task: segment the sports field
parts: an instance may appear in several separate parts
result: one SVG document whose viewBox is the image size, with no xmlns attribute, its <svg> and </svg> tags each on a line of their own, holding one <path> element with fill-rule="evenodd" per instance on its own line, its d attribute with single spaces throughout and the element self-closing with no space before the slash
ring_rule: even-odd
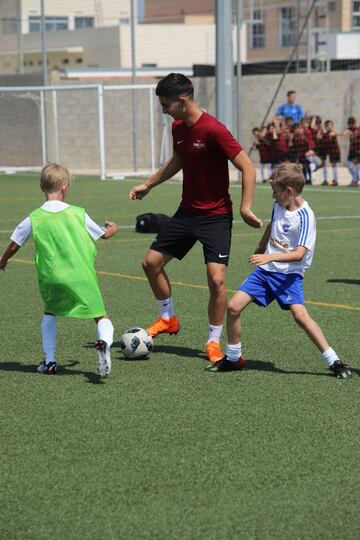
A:
<svg viewBox="0 0 360 540">
<path fill-rule="evenodd" d="M 164 183 L 142 201 L 128 201 L 127 193 L 136 180 L 117 182 L 80 178 L 73 183 L 67 202 L 84 206 L 95 221 L 115 220 L 123 227 L 114 239 L 98 242 L 97 270 L 104 299 L 116 330 L 111 378 L 100 384 L 96 376 L 97 356 L 91 347 L 96 335 L 94 322 L 67 319 L 59 320 L 58 376 L 38 376 L 34 366 L 42 359 L 40 332 L 42 309 L 33 263 L 34 251 L 31 240 L 21 249 L 0 276 L 1 328 L 0 369 L 0 539 L 157 539 L 162 540 L 295 539 L 359 539 L 360 457 L 359 383 L 360 279 L 360 189 L 306 187 L 305 196 L 317 215 L 318 239 L 313 265 L 305 279 L 307 306 L 340 356 L 353 369 L 352 381 L 340 381 L 328 375 L 323 359 L 289 315 L 274 305 L 264 310 L 252 305 L 244 315 L 243 353 L 248 358 L 247 369 L 240 373 L 205 373 L 204 344 L 207 338 L 207 289 L 201 248 L 197 245 L 181 264 L 175 261 L 167 268 L 173 283 L 173 297 L 181 325 L 179 336 L 158 336 L 154 352 L 148 361 L 124 361 L 117 347 L 122 331 L 133 325 L 145 327 L 157 317 L 157 308 L 139 264 L 153 236 L 134 233 L 135 215 L 148 211 L 172 213 L 180 200 L 180 183 Z M 2 252 L 15 225 L 43 202 L 35 176 L 0 176 L 0 247 Z M 231 187 L 235 210 L 232 252 L 227 285 L 233 291 L 250 270 L 247 261 L 261 233 L 242 224 L 236 213 L 241 195 L 238 184 Z M 264 220 L 270 217 L 272 203 L 270 187 L 258 186 L 254 210 Z"/>
</svg>

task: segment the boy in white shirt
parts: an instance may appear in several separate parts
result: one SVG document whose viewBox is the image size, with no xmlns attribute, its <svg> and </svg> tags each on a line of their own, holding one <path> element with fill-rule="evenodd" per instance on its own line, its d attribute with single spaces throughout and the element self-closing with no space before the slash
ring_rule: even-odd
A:
<svg viewBox="0 0 360 540">
<path fill-rule="evenodd" d="M 306 333 L 321 353 L 332 374 L 341 379 L 347 379 L 351 377 L 350 369 L 341 362 L 335 351 L 330 347 L 321 329 L 308 313 L 304 305 L 303 278 L 312 261 L 316 237 L 316 225 L 314 213 L 301 195 L 305 182 L 301 167 L 294 163 L 285 163 L 272 173 L 270 181 L 275 201 L 270 222 L 254 254 L 249 257 L 249 262 L 258 267 L 244 281 L 228 304 L 227 313 L 227 324 L 228 342 L 226 356 L 215 364 L 208 366 L 207 370 L 216 372 L 236 370 L 241 370 L 245 365 L 245 360 L 241 353 L 241 330 L 240 313 L 253 301 L 264 308 L 276 299 L 281 308 L 290 310 L 296 322 Z"/>
<path fill-rule="evenodd" d="M 113 326 L 107 316 L 95 273 L 94 264 L 96 254 L 95 241 L 100 238 L 107 239 L 117 232 L 118 226 L 111 222 L 105 222 L 105 228 L 100 227 L 87 215 L 85 209 L 64 203 L 72 176 L 67 168 L 55 163 L 47 163 L 41 172 L 40 183 L 41 190 L 45 193 L 46 202 L 18 225 L 11 236 L 11 241 L 0 259 L 0 270 L 5 270 L 8 261 L 32 234 L 35 245 L 35 264 L 37 268 L 40 293 L 44 301 L 44 314 L 41 325 L 43 350 L 45 355 L 45 360 L 38 365 L 37 372 L 44 374 L 56 374 L 57 368 L 56 362 L 57 330 L 56 316 L 65 316 L 81 318 L 94 318 L 97 325 L 98 339 L 95 344 L 98 354 L 98 368 L 101 379 L 110 375 L 111 365 L 110 350 L 113 340 Z"/>
</svg>

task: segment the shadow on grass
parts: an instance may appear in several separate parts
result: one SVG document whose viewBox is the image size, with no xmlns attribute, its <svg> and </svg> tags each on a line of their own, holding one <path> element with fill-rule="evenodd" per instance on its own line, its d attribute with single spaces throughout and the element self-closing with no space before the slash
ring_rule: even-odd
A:
<svg viewBox="0 0 360 540">
<path fill-rule="evenodd" d="M 360 285 L 360 280 L 354 279 L 328 279 L 327 282 L 330 283 L 342 283 L 347 284 Z"/>
<path fill-rule="evenodd" d="M 206 359 L 206 355 L 205 352 L 199 349 L 195 349 L 187 347 L 182 346 L 164 345 L 157 345 L 155 342 L 154 349 L 154 353 L 162 353 L 174 356 L 185 358 L 202 358 Z"/>
<path fill-rule="evenodd" d="M 104 384 L 102 380 L 96 372 L 84 371 L 76 369 L 69 369 L 79 364 L 79 361 L 70 361 L 65 364 L 57 367 L 57 372 L 56 377 L 60 376 L 77 375 L 83 375 L 85 378 L 87 383 L 96 384 Z M 23 364 L 20 362 L 0 362 L 0 371 L 19 372 L 35 374 L 41 377 L 41 374 L 37 374 L 36 369 L 37 366 L 25 364 Z"/>
<path fill-rule="evenodd" d="M 263 371 L 268 372 L 273 372 L 288 375 L 299 375 L 322 376 L 328 376 L 332 374 L 325 372 L 313 372 L 301 370 L 297 371 L 293 370 L 285 370 L 278 367 L 272 362 L 268 361 L 247 359 L 246 362 L 245 370 Z"/>
</svg>

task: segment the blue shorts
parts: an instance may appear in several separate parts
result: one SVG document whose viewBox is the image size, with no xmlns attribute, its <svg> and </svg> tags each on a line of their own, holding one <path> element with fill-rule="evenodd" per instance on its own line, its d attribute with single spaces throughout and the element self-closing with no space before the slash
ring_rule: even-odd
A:
<svg viewBox="0 0 360 540">
<path fill-rule="evenodd" d="M 295 273 L 286 274 L 275 272 L 266 271 L 258 266 L 245 280 L 240 286 L 238 290 L 246 293 L 251 296 L 254 302 L 260 306 L 265 307 L 271 303 L 275 298 L 282 309 L 289 309 L 289 306 L 295 304 L 304 304 L 303 281 L 303 276 Z"/>
</svg>

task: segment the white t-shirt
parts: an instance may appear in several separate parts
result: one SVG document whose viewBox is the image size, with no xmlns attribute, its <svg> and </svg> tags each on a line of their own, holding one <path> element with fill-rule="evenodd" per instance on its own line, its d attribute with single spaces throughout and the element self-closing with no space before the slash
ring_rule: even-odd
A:
<svg viewBox="0 0 360 540">
<path fill-rule="evenodd" d="M 260 266 L 265 270 L 287 274 L 292 273 L 304 275 L 305 271 L 310 267 L 314 252 L 316 237 L 316 223 L 314 214 L 307 202 L 305 200 L 303 205 L 295 211 L 289 211 L 279 206 L 277 202 L 274 203 L 271 222 L 272 224 L 270 238 L 265 253 L 286 253 L 294 251 L 298 246 L 302 246 L 306 248 L 306 252 L 302 260 L 297 262 L 271 262 Z"/>
<path fill-rule="evenodd" d="M 24 244 L 32 234 L 31 217 L 27 217 L 16 227 L 12 234 L 10 239 L 18 245 L 23 246 Z M 98 240 L 104 233 L 106 229 L 101 227 L 97 224 L 85 212 L 85 223 L 88 233 L 94 241 Z M 56 213 L 61 211 L 70 206 L 69 204 L 59 201 L 53 200 L 55 201 L 47 201 L 40 207 L 47 211 Z"/>
</svg>

